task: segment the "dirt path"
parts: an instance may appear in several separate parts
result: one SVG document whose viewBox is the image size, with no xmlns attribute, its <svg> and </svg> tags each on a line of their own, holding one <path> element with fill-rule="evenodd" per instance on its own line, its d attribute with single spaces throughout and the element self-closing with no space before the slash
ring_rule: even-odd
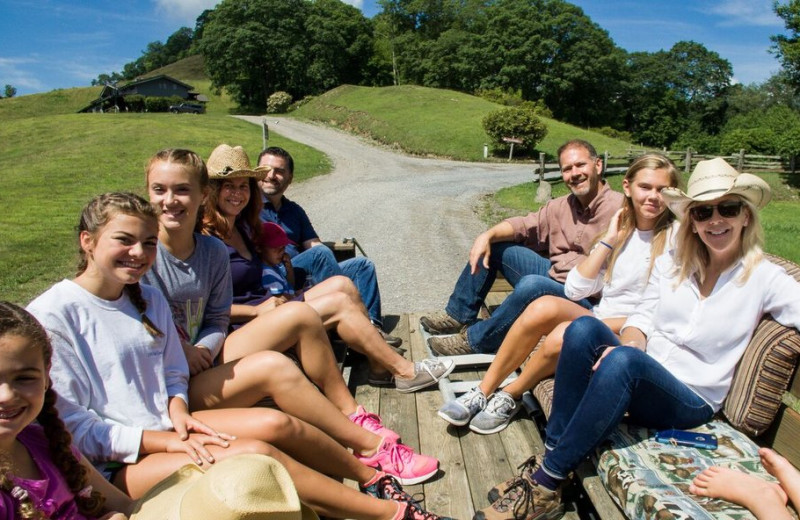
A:
<svg viewBox="0 0 800 520">
<path fill-rule="evenodd" d="M 472 163 L 410 157 L 376 147 L 359 138 L 324 126 L 299 122 L 292 119 L 269 116 L 269 130 L 318 149 L 330 157 L 334 165 L 333 173 L 290 186 L 287 195 L 305 208 L 321 238 L 327 241 L 355 236 L 377 266 L 384 314 L 425 311 L 443 308 L 466 259 L 473 240 L 485 227 L 473 211 L 480 195 L 532 180 L 532 166 L 523 165 Z M 262 117 L 240 117 L 260 125 Z"/>
</svg>

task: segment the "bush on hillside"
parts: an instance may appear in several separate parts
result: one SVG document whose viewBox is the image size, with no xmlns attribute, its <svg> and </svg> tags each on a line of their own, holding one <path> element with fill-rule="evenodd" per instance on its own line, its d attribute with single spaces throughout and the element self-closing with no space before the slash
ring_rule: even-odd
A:
<svg viewBox="0 0 800 520">
<path fill-rule="evenodd" d="M 145 98 L 145 108 L 147 112 L 168 112 L 170 106 L 180 104 L 186 100 L 178 96 L 173 96 L 171 97 L 149 97 Z"/>
<path fill-rule="evenodd" d="M 618 130 L 608 126 L 604 126 L 599 128 L 589 128 L 590 131 L 593 131 L 611 138 L 618 139 L 629 142 L 633 142 L 633 138 L 631 133 L 623 130 Z"/>
<path fill-rule="evenodd" d="M 745 153 L 754 154 L 761 154 L 772 155 L 777 153 L 776 146 L 776 137 L 774 132 L 768 128 L 738 128 L 730 131 L 721 136 L 720 148 L 721 153 L 726 154 L 734 154 L 738 153 L 743 149 Z"/>
<path fill-rule="evenodd" d="M 301 99 L 296 101 L 291 104 L 288 110 L 289 112 L 293 111 L 302 106 L 313 100 L 316 96 L 308 95 L 306 96 L 305 96 Z"/>
<path fill-rule="evenodd" d="M 489 89 L 479 89 L 474 92 L 474 95 L 491 102 L 507 106 L 518 106 L 522 104 L 523 100 L 519 89 L 515 90 L 509 88 L 505 89 L 496 87 Z"/>
<path fill-rule="evenodd" d="M 531 153 L 535 147 L 547 134 L 548 129 L 531 107 L 521 106 L 498 110 L 487 114 L 482 121 L 483 128 L 492 140 L 492 149 L 497 152 L 504 152 L 509 150 L 510 144 L 503 141 L 504 137 L 521 139 L 524 143 L 515 145 L 515 151 L 522 153 Z"/>
<path fill-rule="evenodd" d="M 134 112 L 145 112 L 145 97 L 141 95 L 135 94 L 137 95 L 130 95 L 124 96 L 124 100 L 127 107 L 129 111 Z"/>
<path fill-rule="evenodd" d="M 273 114 L 280 113 L 286 113 L 288 110 L 292 102 L 292 96 L 286 92 L 282 91 L 277 91 L 270 95 L 267 101 L 267 113 Z"/>
</svg>

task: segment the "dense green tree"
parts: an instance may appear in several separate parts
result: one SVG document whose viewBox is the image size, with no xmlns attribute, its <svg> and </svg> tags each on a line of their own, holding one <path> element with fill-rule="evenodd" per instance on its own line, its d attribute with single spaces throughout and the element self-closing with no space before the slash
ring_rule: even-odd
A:
<svg viewBox="0 0 800 520">
<path fill-rule="evenodd" d="M 784 69 L 789 76 L 793 84 L 796 89 L 800 88 L 800 0 L 789 0 L 784 3 L 774 0 L 773 4 L 773 8 L 776 14 L 783 19 L 788 35 L 776 35 L 771 38 L 774 43 L 773 49 L 781 62 Z"/>
<path fill-rule="evenodd" d="M 17 92 L 17 89 L 11 85 L 10 84 L 6 84 L 4 88 L 4 97 L 7 98 L 11 98 L 15 96 Z"/>
<path fill-rule="evenodd" d="M 360 83 L 373 50 L 371 22 L 358 10 L 337 0 L 223 0 L 206 18 L 203 28 L 203 37 L 198 46 L 204 57 L 207 71 L 215 86 L 227 88 L 241 106 L 263 110 L 270 94 L 279 90 L 288 91 L 296 100 L 308 94 L 316 94 L 345 82 Z"/>
</svg>

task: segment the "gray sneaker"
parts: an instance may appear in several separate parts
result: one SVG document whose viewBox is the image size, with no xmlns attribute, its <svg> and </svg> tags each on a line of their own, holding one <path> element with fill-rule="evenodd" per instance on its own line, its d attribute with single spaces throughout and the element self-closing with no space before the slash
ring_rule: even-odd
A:
<svg viewBox="0 0 800 520">
<path fill-rule="evenodd" d="M 491 434 L 496 433 L 506 428 L 511 420 L 522 407 L 521 401 L 516 401 L 509 393 L 502 391 L 498 391 L 492 395 L 484 409 L 477 414 L 470 422 L 470 429 L 476 433 L 485 434 Z"/>
<path fill-rule="evenodd" d="M 405 393 L 410 393 L 427 387 L 437 383 L 440 379 L 449 375 L 455 367 L 454 361 L 429 358 L 415 364 L 415 376 L 411 379 L 405 379 L 395 378 L 395 385 L 398 392 Z"/>
<path fill-rule="evenodd" d="M 438 411 L 438 415 L 443 419 L 449 423 L 456 426 L 464 426 L 479 412 L 485 408 L 487 404 L 487 398 L 482 392 L 479 387 L 475 387 L 459 397 L 444 404 Z"/>
<path fill-rule="evenodd" d="M 463 330 L 466 326 L 466 325 L 449 316 L 449 315 L 443 312 L 434 315 L 420 317 L 420 325 L 429 333 L 433 335 L 439 335 L 454 334 Z"/>
</svg>

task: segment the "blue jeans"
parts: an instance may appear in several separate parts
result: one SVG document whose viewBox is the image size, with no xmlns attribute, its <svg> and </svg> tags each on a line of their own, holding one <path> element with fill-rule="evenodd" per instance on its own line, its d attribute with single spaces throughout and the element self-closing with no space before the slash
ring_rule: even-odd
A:
<svg viewBox="0 0 800 520">
<path fill-rule="evenodd" d="M 294 270 L 296 288 L 302 288 L 308 278 L 315 284 L 333 276 L 342 275 L 351 279 L 360 293 L 363 302 L 367 309 L 370 320 L 378 325 L 382 325 L 381 304 L 380 295 L 375 267 L 373 262 L 365 257 L 357 257 L 338 263 L 329 247 L 321 246 L 314 246 L 291 258 Z"/>
<path fill-rule="evenodd" d="M 556 371 L 552 410 L 546 430 L 545 446 L 549 450 L 543 462 L 543 469 L 553 477 L 564 479 L 598 446 L 606 439 L 622 420 L 625 413 L 629 412 L 629 422 L 649 428 L 664 429 L 671 428 L 684 429 L 699 426 L 712 418 L 714 411 L 706 402 L 659 363 L 641 350 L 630 347 L 615 348 L 602 361 L 597 371 L 592 371 L 592 367 L 606 347 L 620 345 L 619 339 L 604 323 L 594 317 L 584 316 L 574 321 L 565 331 L 562 349 Z"/>
<path fill-rule="evenodd" d="M 467 341 L 474 352 L 493 353 L 497 351 L 511 326 L 530 303 L 541 296 L 550 295 L 565 297 L 563 285 L 547 276 L 551 265 L 550 261 L 525 246 L 510 242 L 492 243 L 489 269 L 485 269 L 480 263 L 477 274 L 471 275 L 469 263 L 466 265 L 459 278 L 446 308 L 447 314 L 462 323 L 471 325 L 467 330 Z M 488 319 L 477 321 L 478 312 L 496 277 L 499 270 L 515 289 L 503 302 Z M 590 310 L 591 304 L 586 300 L 576 302 Z"/>
</svg>

